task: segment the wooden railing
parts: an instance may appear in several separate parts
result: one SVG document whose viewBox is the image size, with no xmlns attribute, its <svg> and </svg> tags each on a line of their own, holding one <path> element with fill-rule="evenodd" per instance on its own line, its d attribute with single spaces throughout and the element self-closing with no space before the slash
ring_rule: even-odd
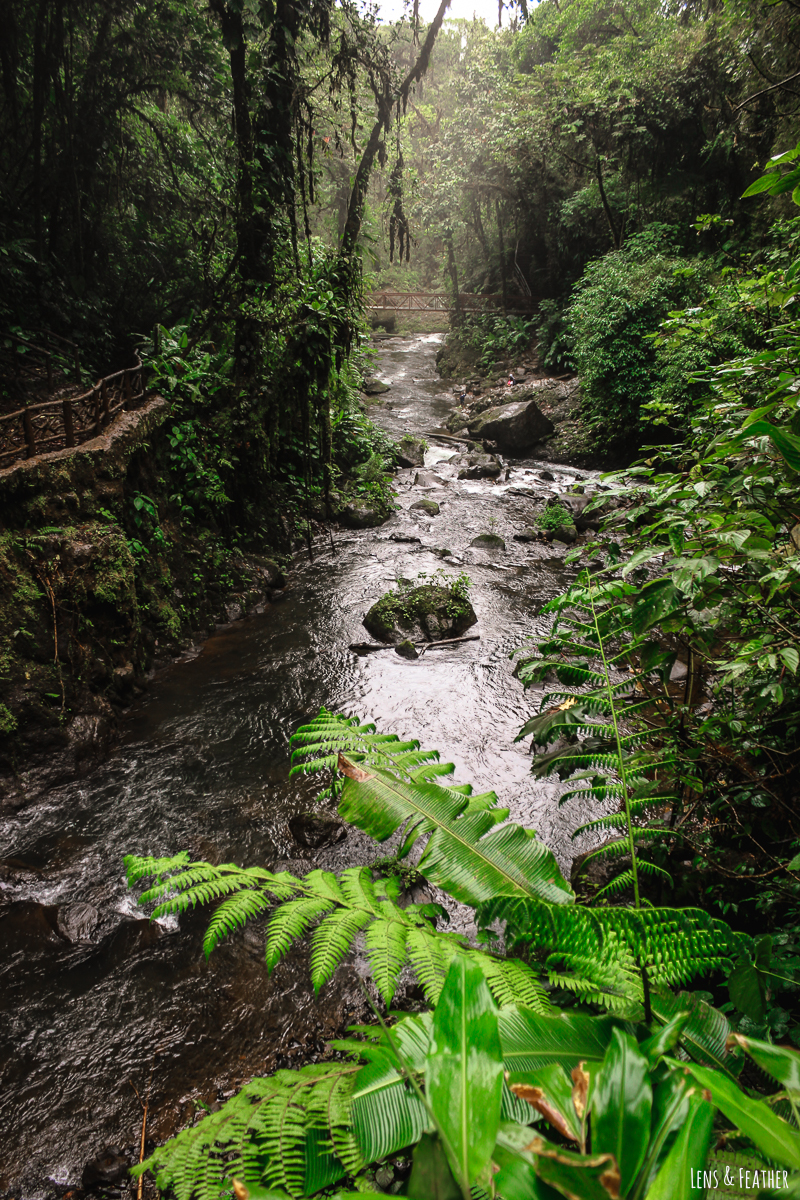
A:
<svg viewBox="0 0 800 1200">
<path fill-rule="evenodd" d="M 448 312 L 456 309 L 453 297 L 450 293 L 417 292 L 401 292 L 389 290 L 373 292 L 367 299 L 367 308 L 371 310 L 382 310 L 428 312 Z M 458 309 L 463 312 L 503 311 L 505 298 L 500 294 L 460 293 L 458 299 Z M 505 310 L 510 313 L 531 313 L 535 305 L 535 301 L 530 295 L 508 295 Z"/>
<path fill-rule="evenodd" d="M 147 397 L 141 361 L 137 356 L 135 365 L 105 377 L 83 394 L 32 404 L 11 413 L 0 415 L 0 470 L 20 460 L 29 459 L 52 450 L 75 446 L 100 435 L 118 413 L 138 407 Z"/>
</svg>

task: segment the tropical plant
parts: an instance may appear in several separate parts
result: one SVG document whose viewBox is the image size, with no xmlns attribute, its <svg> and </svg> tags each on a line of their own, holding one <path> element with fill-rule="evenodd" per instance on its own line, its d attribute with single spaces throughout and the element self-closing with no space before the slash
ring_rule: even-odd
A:
<svg viewBox="0 0 800 1200">
<path fill-rule="evenodd" d="M 419 1200 L 499 1196 L 512 1200 L 548 1195 L 655 1200 L 690 1197 L 694 1173 L 705 1166 L 715 1109 L 774 1167 L 800 1169 L 800 1142 L 795 1105 L 800 1089 L 800 1054 L 739 1036 L 735 1046 L 780 1084 L 791 1105 L 786 1119 L 715 1071 L 671 1057 L 690 1013 L 680 1010 L 654 1034 L 640 1027 L 633 1032 L 614 1019 L 577 1013 L 536 1014 L 521 1007 L 497 1010 L 478 968 L 460 954 L 453 961 L 434 1012 L 402 1017 L 395 1023 L 355 1027 L 361 1037 L 332 1043 L 346 1060 L 254 1080 L 226 1104 L 155 1151 L 134 1173 L 154 1170 L 158 1186 L 182 1200 L 213 1200 L 232 1186 L 239 1200 L 309 1196 L 349 1176 L 363 1195 L 375 1177 L 368 1166 L 412 1152 L 401 1193 Z"/>
<path fill-rule="evenodd" d="M 368 868 L 346 870 L 340 877 L 317 870 L 303 879 L 262 869 L 189 862 L 187 853 L 164 859 L 127 857 L 126 866 L 131 885 L 149 877 L 156 882 L 140 897 L 143 903 L 156 902 L 155 915 L 185 911 L 186 907 L 218 900 L 204 943 L 209 954 L 220 938 L 273 909 L 267 925 L 266 958 L 271 968 L 296 940 L 311 934 L 311 976 L 317 989 L 329 980 L 357 936 L 363 933 L 376 985 L 388 1005 L 404 963 L 411 963 L 430 1001 L 436 1000 L 452 956 L 459 950 L 472 956 L 501 1004 L 518 1002 L 546 1012 L 549 1002 L 536 961 L 542 958 L 552 986 L 566 987 L 605 1008 L 638 1019 L 661 1011 L 669 987 L 712 969 L 730 969 L 748 953 L 751 943 L 699 909 L 649 908 L 640 912 L 617 908 L 593 910 L 577 904 L 550 850 L 529 831 L 507 821 L 508 810 L 498 808 L 495 793 L 473 796 L 469 785 L 435 783 L 453 771 L 453 764 L 440 764 L 437 751 L 421 751 L 418 743 L 376 733 L 375 726 L 324 712 L 295 735 L 294 772 L 332 772 L 332 782 L 320 795 L 339 799 L 339 814 L 382 843 L 404 827 L 397 858 L 405 859 L 420 839 L 428 839 L 414 867 L 422 876 L 460 902 L 474 907 L 486 942 L 496 941 L 495 921 L 505 922 L 507 942 L 526 958 L 512 958 L 464 946 L 464 939 L 434 928 L 434 918 L 443 914 L 439 906 L 400 906 L 397 880 L 373 880 Z"/>
</svg>

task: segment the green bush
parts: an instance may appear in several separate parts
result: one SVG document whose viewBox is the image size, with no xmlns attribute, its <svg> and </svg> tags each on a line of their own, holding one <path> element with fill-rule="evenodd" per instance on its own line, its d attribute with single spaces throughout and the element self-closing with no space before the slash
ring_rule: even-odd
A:
<svg viewBox="0 0 800 1200">
<path fill-rule="evenodd" d="M 700 263 L 690 272 L 685 271 L 686 263 L 672 254 L 669 227 L 654 226 L 630 238 L 625 247 L 589 264 L 574 292 L 568 315 L 574 346 L 575 364 L 583 382 L 584 402 L 590 416 L 612 440 L 631 444 L 631 438 L 641 437 L 642 410 L 653 401 L 667 374 L 652 337 L 669 312 L 696 300 L 706 273 Z M 680 371 L 672 376 L 672 391 L 680 394 Z"/>
</svg>

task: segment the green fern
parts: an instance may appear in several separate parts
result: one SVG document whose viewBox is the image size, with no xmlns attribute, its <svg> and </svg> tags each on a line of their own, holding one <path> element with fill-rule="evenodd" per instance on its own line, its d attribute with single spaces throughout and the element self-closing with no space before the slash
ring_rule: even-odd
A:
<svg viewBox="0 0 800 1200">
<path fill-rule="evenodd" d="M 231 864 L 190 863 L 184 852 L 171 858 L 155 859 L 129 856 L 124 860 L 130 882 L 141 882 L 156 873 L 156 882 L 141 895 L 139 903 L 155 903 L 153 918 L 225 897 L 213 912 L 203 943 L 208 957 L 220 940 L 243 926 L 249 918 L 268 915 L 265 944 L 266 968 L 273 969 L 295 942 L 311 937 L 311 979 L 316 992 L 329 981 L 361 931 L 374 980 L 386 1005 L 392 1002 L 401 970 L 407 964 L 413 968 L 428 1000 L 436 1003 L 453 955 L 460 951 L 475 955 L 497 1000 L 502 1004 L 524 1001 L 540 1012 L 551 1008 L 542 982 L 530 971 L 507 963 L 502 959 L 468 948 L 462 935 L 437 930 L 435 920 L 447 914 L 438 904 L 399 906 L 397 880 L 373 879 L 370 868 L 349 868 L 339 876 L 317 869 L 301 879 L 284 872 L 277 875 L 262 869 L 243 869 Z M 521 990 L 515 993 L 511 981 L 518 980 Z"/>
</svg>

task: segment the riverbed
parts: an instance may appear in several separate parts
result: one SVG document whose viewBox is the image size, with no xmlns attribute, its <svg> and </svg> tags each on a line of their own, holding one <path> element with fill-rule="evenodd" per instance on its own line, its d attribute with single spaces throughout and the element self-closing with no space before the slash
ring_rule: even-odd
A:
<svg viewBox="0 0 800 1200">
<path fill-rule="evenodd" d="M 336 532 L 299 557 L 285 590 L 264 612 L 221 629 L 191 655 L 161 673 L 125 721 L 123 741 L 111 758 L 88 777 L 58 789 L 0 823 L 0 1194 L 33 1200 L 79 1186 L 84 1165 L 107 1145 L 137 1158 L 142 1116 L 139 1097 L 150 1096 L 149 1138 L 161 1140 L 255 1074 L 324 1053 L 324 1041 L 364 1011 L 358 960 L 342 966 L 319 1002 L 313 998 L 303 947 L 267 977 L 261 929 L 246 930 L 205 960 L 201 948 L 205 914 L 148 923 L 125 884 L 122 860 L 126 853 L 170 854 L 186 849 L 196 858 L 300 870 L 365 863 L 384 852 L 356 831 L 321 851 L 301 848 L 290 834 L 289 819 L 313 803 L 314 781 L 289 777 L 289 738 L 321 706 L 371 719 L 381 730 L 417 738 L 457 766 L 456 780 L 495 791 L 517 820 L 536 828 L 567 871 L 575 849 L 569 834 L 586 814 L 558 807 L 557 784 L 531 778 L 529 746 L 512 741 L 537 701 L 514 679 L 510 652 L 544 624 L 539 612 L 570 578 L 562 547 L 513 541 L 530 522 L 532 496 L 559 492 L 589 473 L 535 462 L 510 462 L 499 482 L 456 480 L 447 442 L 432 439 L 425 466 L 438 478 L 421 487 L 412 468 L 396 475 L 397 512 L 379 529 Z M 366 638 L 361 619 L 370 605 L 400 577 L 414 580 L 438 572 L 469 575 L 480 640 L 431 651 L 414 663 L 389 651 L 358 657 L 348 646 Z M 441 334 L 387 339 L 381 343 L 375 371 L 391 388 L 370 415 L 393 436 L 441 432 L 453 398 L 434 370 Z M 506 550 L 474 549 L 471 539 L 489 531 L 505 539 Z M 438 517 L 408 510 L 423 495 L 440 504 Z"/>
</svg>

